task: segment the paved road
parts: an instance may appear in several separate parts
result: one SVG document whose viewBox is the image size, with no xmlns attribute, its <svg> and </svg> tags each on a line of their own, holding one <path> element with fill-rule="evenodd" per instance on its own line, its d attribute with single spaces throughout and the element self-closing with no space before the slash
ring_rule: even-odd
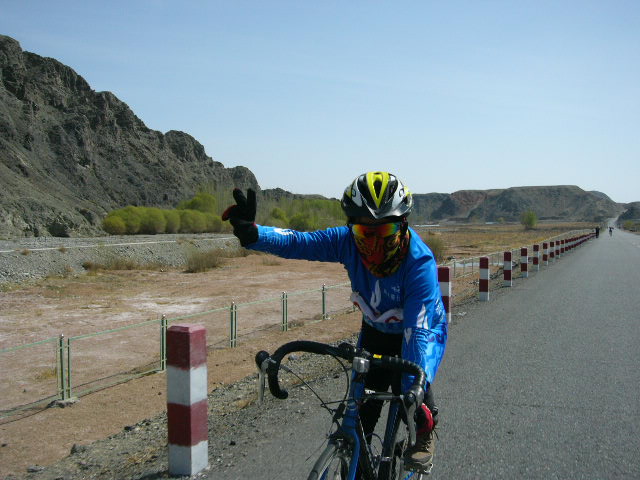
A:
<svg viewBox="0 0 640 480">
<path fill-rule="evenodd" d="M 603 234 L 526 279 L 516 279 L 513 287 L 492 292 L 491 302 L 458 307 L 457 312 L 466 311 L 452 325 L 448 347 L 435 387 L 442 416 L 435 466 L 431 478 L 578 479 L 640 478 L 640 237 L 615 230 L 613 236 Z M 248 412 L 256 434 L 237 449 L 234 456 L 247 459 L 228 469 L 212 468 L 210 478 L 240 479 L 257 478 L 305 478 L 311 462 L 304 460 L 314 452 L 327 425 L 326 414 L 313 415 L 312 400 L 296 391 L 297 413 L 262 415 L 253 411 Z M 212 465 L 220 465 L 227 461 L 212 457 Z M 274 435 L 275 442 L 268 442 L 265 435 Z"/>
</svg>

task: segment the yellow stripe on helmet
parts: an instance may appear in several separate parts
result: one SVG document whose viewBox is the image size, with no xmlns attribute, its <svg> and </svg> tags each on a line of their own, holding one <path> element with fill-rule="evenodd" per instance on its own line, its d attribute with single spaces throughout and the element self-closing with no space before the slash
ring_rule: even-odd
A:
<svg viewBox="0 0 640 480">
<path fill-rule="evenodd" d="M 366 178 L 369 191 L 375 203 L 377 208 L 380 208 L 381 202 L 388 185 L 390 177 L 389 172 L 369 172 L 366 174 Z M 374 185 L 377 181 L 381 182 L 380 194 L 377 195 Z"/>
</svg>

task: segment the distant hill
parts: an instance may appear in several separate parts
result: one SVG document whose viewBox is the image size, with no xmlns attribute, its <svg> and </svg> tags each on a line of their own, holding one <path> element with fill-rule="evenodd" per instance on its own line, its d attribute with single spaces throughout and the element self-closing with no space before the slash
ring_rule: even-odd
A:
<svg viewBox="0 0 640 480">
<path fill-rule="evenodd" d="M 148 128 L 126 104 L 109 92 L 96 92 L 72 69 L 55 60 L 24 51 L 14 39 L 0 34 L 0 236 L 76 236 L 101 234 L 101 220 L 108 211 L 130 205 L 174 208 L 179 201 L 192 197 L 201 186 L 228 191 L 233 187 L 257 189 L 261 198 L 272 200 L 322 197 L 315 195 L 298 195 L 279 189 L 261 190 L 253 173 L 245 167 L 226 168 L 205 154 L 204 147 L 186 132 L 170 131 L 165 134 Z M 519 187 L 497 190 L 464 190 L 450 194 L 440 193 L 416 194 L 412 223 L 470 221 L 518 221 L 521 211 L 533 209 L 541 220 L 577 220 L 596 221 L 616 216 L 625 209 L 600 192 L 587 192 L 575 186 Z"/>
<path fill-rule="evenodd" d="M 640 222 L 640 202 L 633 202 L 628 204 L 625 212 L 619 217 L 619 222 L 623 222 L 627 220 L 631 220 L 636 222 Z"/>
<path fill-rule="evenodd" d="M 616 203 L 603 193 L 585 191 L 576 186 L 533 186 L 486 190 L 462 190 L 449 194 L 435 193 L 414 195 L 416 206 L 412 219 L 413 223 L 441 221 L 456 222 L 495 222 L 504 221 L 508 222 L 519 221 L 521 213 L 528 210 L 533 210 L 541 221 L 578 221 L 599 222 L 612 217 L 616 217 L 625 209 L 624 205 Z"/>
</svg>

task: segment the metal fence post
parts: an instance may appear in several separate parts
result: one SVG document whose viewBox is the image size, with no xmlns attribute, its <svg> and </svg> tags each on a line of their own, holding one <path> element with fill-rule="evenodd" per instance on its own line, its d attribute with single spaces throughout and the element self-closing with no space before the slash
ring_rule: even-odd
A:
<svg viewBox="0 0 640 480">
<path fill-rule="evenodd" d="M 281 302 L 282 308 L 282 319 L 281 330 L 284 331 L 288 331 L 288 303 L 287 292 L 282 292 Z"/>
<path fill-rule="evenodd" d="M 237 345 L 237 306 L 233 301 L 230 308 L 230 341 L 229 346 L 234 349 Z"/>
<path fill-rule="evenodd" d="M 166 363 L 167 359 L 166 350 L 167 326 L 167 320 L 165 315 L 163 314 L 160 320 L 160 371 L 166 371 Z"/>
<path fill-rule="evenodd" d="M 65 348 L 64 339 L 64 335 L 60 334 L 58 341 L 58 359 L 59 381 L 59 395 L 63 401 L 67 399 L 66 394 L 65 356 L 64 353 Z"/>
<path fill-rule="evenodd" d="M 322 284 L 322 319 L 325 320 L 327 319 L 326 308 L 326 284 Z"/>
<path fill-rule="evenodd" d="M 71 337 L 67 337 L 67 346 L 66 350 L 67 358 L 67 372 L 66 376 L 67 384 L 67 388 L 66 399 L 72 399 L 72 389 L 71 387 L 72 383 L 71 379 L 72 375 L 71 360 Z"/>
</svg>

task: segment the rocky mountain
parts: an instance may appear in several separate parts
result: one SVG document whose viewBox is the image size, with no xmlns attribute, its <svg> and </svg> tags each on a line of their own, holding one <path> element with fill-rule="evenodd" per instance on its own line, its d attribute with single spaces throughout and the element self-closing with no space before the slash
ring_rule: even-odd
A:
<svg viewBox="0 0 640 480">
<path fill-rule="evenodd" d="M 0 235 L 71 236 L 96 234 L 105 212 L 128 205 L 141 205 L 173 208 L 180 201 L 190 197 L 204 184 L 260 189 L 252 171 L 243 167 L 227 168 L 206 155 L 204 147 L 188 134 L 180 131 L 170 131 L 165 134 L 147 128 L 128 106 L 109 92 L 96 92 L 72 69 L 51 58 L 46 58 L 22 50 L 18 42 L 8 36 L 0 36 Z"/>
<path fill-rule="evenodd" d="M 640 202 L 633 202 L 628 204 L 625 212 L 619 217 L 619 221 L 622 222 L 629 220 L 636 221 L 636 222 L 640 221 Z"/>
<path fill-rule="evenodd" d="M 439 221 L 478 222 L 519 221 L 521 213 L 528 210 L 533 210 L 541 221 L 578 221 L 599 222 L 609 218 L 618 216 L 625 209 L 624 205 L 614 202 L 604 193 L 585 191 L 576 186 L 534 186 L 530 187 L 515 187 L 504 189 L 482 190 L 462 190 L 449 194 L 435 193 L 414 195 L 416 205 L 414 223 Z"/>
</svg>

